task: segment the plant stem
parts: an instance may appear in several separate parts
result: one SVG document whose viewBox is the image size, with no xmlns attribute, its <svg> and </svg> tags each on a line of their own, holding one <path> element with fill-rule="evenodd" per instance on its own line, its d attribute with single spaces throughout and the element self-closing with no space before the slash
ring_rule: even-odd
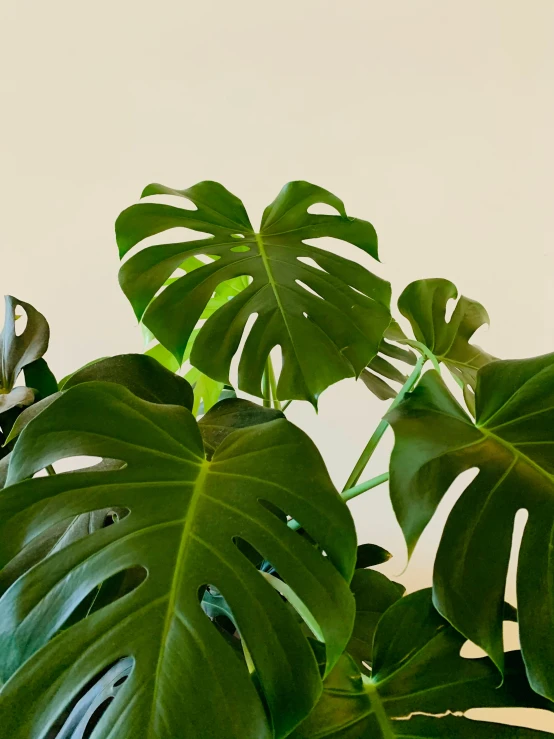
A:
<svg viewBox="0 0 554 739">
<path fill-rule="evenodd" d="M 424 355 L 430 360 L 433 365 L 434 369 L 440 374 L 440 365 L 438 360 L 434 353 L 423 343 L 415 340 L 409 342 L 410 346 L 417 347 L 421 352 Z"/>
<path fill-rule="evenodd" d="M 282 406 L 281 410 L 284 412 L 289 406 L 292 402 L 292 400 L 287 400 Z"/>
<path fill-rule="evenodd" d="M 270 362 L 269 356 L 265 368 L 262 378 L 262 386 L 263 406 L 269 408 L 271 407 L 271 393 L 269 380 L 268 365 Z"/>
<path fill-rule="evenodd" d="M 378 444 L 390 424 L 383 418 L 373 433 L 352 471 L 344 487 L 344 492 L 354 487 L 358 481 L 369 461 Z M 406 394 L 412 390 L 420 377 L 422 368 L 427 360 L 426 356 L 422 355 L 418 360 L 412 372 L 389 407 L 387 412 L 389 412 L 397 406 L 404 398 Z"/>
<path fill-rule="evenodd" d="M 343 491 L 341 495 L 344 501 L 348 501 L 375 487 L 389 480 L 389 473 L 387 472 Z"/>
<path fill-rule="evenodd" d="M 266 370 L 268 378 L 270 393 L 271 391 L 271 397 L 273 401 L 273 407 L 278 410 L 281 410 L 281 404 L 277 397 L 277 385 L 273 367 L 272 362 L 270 357 L 268 357 L 266 365 Z"/>
<path fill-rule="evenodd" d="M 47 474 L 51 476 L 57 474 L 54 469 L 52 465 L 47 465 L 45 469 L 46 469 Z"/>
<path fill-rule="evenodd" d="M 389 479 L 389 472 L 380 475 L 344 491 L 340 494 L 343 500 L 346 502 L 379 485 L 385 482 Z M 301 524 L 295 520 L 290 520 L 287 525 L 294 530 L 301 528 Z"/>
</svg>

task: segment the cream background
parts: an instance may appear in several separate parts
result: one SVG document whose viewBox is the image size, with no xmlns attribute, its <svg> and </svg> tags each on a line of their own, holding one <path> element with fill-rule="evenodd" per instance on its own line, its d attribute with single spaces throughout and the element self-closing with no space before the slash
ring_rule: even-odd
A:
<svg viewBox="0 0 554 739">
<path fill-rule="evenodd" d="M 440 275 L 452 279 L 465 294 L 483 302 L 491 315 L 491 329 L 479 333 L 479 342 L 499 357 L 524 357 L 554 350 L 552 215 L 554 152 L 554 3 L 550 0 L 395 0 L 292 0 L 117 1 L 89 3 L 67 0 L 3 2 L 0 7 L 1 162 L 0 290 L 35 304 L 48 318 L 53 332 L 48 361 L 59 377 L 95 357 L 142 349 L 131 311 L 118 287 L 113 222 L 118 212 L 136 199 L 144 185 L 154 180 L 180 189 L 202 179 L 217 179 L 242 198 L 255 219 L 288 179 L 308 179 L 343 197 L 349 213 L 373 221 L 380 237 L 381 266 L 348 248 L 343 251 L 393 282 L 395 297 L 413 279 Z M 322 396 L 319 417 L 306 405 L 294 402 L 288 415 L 315 439 L 338 486 L 342 484 L 384 409 L 361 384 L 346 380 Z M 403 543 L 388 504 L 386 487 L 351 503 L 361 540 L 383 544 L 397 556 L 384 569 L 390 574 L 400 574 L 405 564 Z M 425 536 L 402 580 L 412 589 L 429 584 L 439 525 Z M 390 437 L 375 456 L 363 479 L 385 470 Z M 553 718 L 530 717 L 522 712 L 513 719 L 554 730 Z M 451 494 L 441 515 L 454 503 Z"/>
</svg>

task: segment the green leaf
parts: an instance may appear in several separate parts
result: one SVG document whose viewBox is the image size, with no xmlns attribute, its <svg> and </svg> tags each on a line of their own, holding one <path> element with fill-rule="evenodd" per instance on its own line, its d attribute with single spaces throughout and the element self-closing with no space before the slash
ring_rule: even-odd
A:
<svg viewBox="0 0 554 739">
<path fill-rule="evenodd" d="M 377 375 L 365 368 L 360 375 L 360 379 L 369 390 L 380 400 L 386 400 L 395 398 L 397 394 L 397 391 Z"/>
<path fill-rule="evenodd" d="M 379 352 L 362 372 L 360 378 L 366 386 L 378 399 L 383 400 L 394 399 L 399 391 L 384 380 L 390 380 L 401 385 L 407 380 L 407 376 L 384 357 L 389 357 L 397 361 L 403 362 L 411 366 L 415 366 L 417 359 L 412 350 L 403 348 L 392 342 L 404 342 L 408 339 L 394 319 L 389 325 L 379 346 Z"/>
<path fill-rule="evenodd" d="M 45 360 L 40 358 L 23 367 L 26 386 L 35 390 L 35 397 L 38 402 L 43 399 L 50 396 L 58 391 L 58 385 L 56 379 Z"/>
<path fill-rule="evenodd" d="M 160 344 L 156 344 L 145 351 L 145 355 L 155 358 L 160 364 L 170 371 L 175 373 L 180 369 L 180 365 L 172 354 Z"/>
<path fill-rule="evenodd" d="M 0 459 L 0 489 L 4 487 L 5 483 L 6 483 L 11 452 L 1 458 Z"/>
<path fill-rule="evenodd" d="M 0 573 L 0 593 L 4 593 L 18 578 L 32 567 L 47 557 L 63 549 L 72 543 L 112 523 L 114 511 L 110 507 L 101 510 L 80 514 L 49 528 L 26 544 L 10 562 L 4 566 Z"/>
<path fill-rule="evenodd" d="M 24 409 L 16 419 L 3 445 L 6 446 L 16 438 L 27 425 L 47 407 L 57 400 L 62 395 L 61 391 L 50 395 Z"/>
<path fill-rule="evenodd" d="M 184 377 L 194 386 L 194 404 L 193 411 L 194 415 L 206 413 L 221 397 L 224 384 L 211 379 L 193 366 Z M 244 277 L 238 277 L 220 284 L 201 315 L 201 319 L 206 319 L 241 291 L 248 286 L 248 279 Z M 191 334 L 183 358 L 179 363 L 172 353 L 160 344 L 156 343 L 147 349 L 145 354 L 153 357 L 172 372 L 177 372 L 184 361 L 188 360 L 198 331 L 196 328 Z M 193 257 L 188 259 L 179 268 L 187 273 L 205 265 L 201 261 Z M 156 338 L 148 328 L 141 324 L 145 335 L 145 342 L 149 344 Z M 176 278 L 170 278 L 163 285 L 172 284 Z"/>
<path fill-rule="evenodd" d="M 547 739 L 553 735 L 549 732 L 489 722 L 478 721 L 453 715 L 439 718 L 426 716 L 417 716 L 407 721 L 398 721 L 395 725 L 395 736 L 413 739 Z M 371 735 L 365 739 L 373 739 Z"/>
<path fill-rule="evenodd" d="M 14 386 L 16 380 L 23 368 L 42 357 L 48 347 L 49 337 L 49 326 L 44 316 L 31 305 L 12 296 L 7 295 L 5 299 L 5 321 L 3 330 L 0 336 L 0 387 L 9 392 Z M 19 305 L 25 311 L 27 318 L 27 324 L 19 337 L 15 331 L 16 309 Z"/>
<path fill-rule="evenodd" d="M 159 362 L 149 356 L 138 354 L 125 354 L 102 359 L 94 362 L 82 368 L 65 380 L 64 389 L 68 389 L 76 385 L 91 381 L 101 381 L 117 383 L 125 387 L 138 397 L 150 402 L 180 405 L 191 410 L 193 405 L 193 395 L 191 386 L 185 379 L 164 368 Z"/>
<path fill-rule="evenodd" d="M 225 383 L 215 381 L 195 368 L 193 368 L 186 373 L 185 378 L 193 385 L 194 399 L 193 413 L 195 416 L 204 414 L 210 410 L 219 400 Z"/>
<path fill-rule="evenodd" d="M 446 320 L 446 310 L 448 301 L 458 298 L 457 286 L 446 279 L 419 279 L 407 286 L 398 300 L 399 311 L 410 321 L 416 340 L 424 344 L 466 387 L 475 388 L 477 371 L 495 358 L 478 347 L 469 343 L 472 336 L 479 327 L 489 323 L 489 317 L 484 307 L 479 303 L 464 296 L 460 297 L 448 322 Z"/>
<path fill-rule="evenodd" d="M 215 451 L 224 440 L 237 429 L 260 425 L 281 418 L 285 418 L 284 414 L 280 411 L 264 407 L 243 399 L 232 398 L 220 401 L 209 410 L 198 423 L 202 436 L 207 457 L 210 459 Z"/>
<path fill-rule="evenodd" d="M 507 707 L 514 706 L 552 709 L 552 704 L 533 692 L 526 681 L 524 666 L 519 652 L 509 652 L 506 657 L 507 668 L 504 683 L 499 687 L 497 670 L 489 658 L 467 659 L 459 655 L 465 639 L 434 609 L 430 590 L 422 590 L 396 601 L 383 615 L 377 626 L 373 648 L 373 671 L 371 679 L 361 675 L 354 662 L 346 653 L 325 681 L 323 696 L 311 715 L 293 734 L 294 739 L 392 739 L 396 737 L 426 737 L 472 739 L 476 737 L 523 737 L 531 739 L 548 736 L 541 732 L 472 721 L 468 719 L 442 715 L 451 712 L 460 712 L 479 707 Z M 428 716 L 407 717 L 418 713 L 432 714 Z"/>
<path fill-rule="evenodd" d="M 351 589 L 354 594 L 356 602 L 356 614 L 354 627 L 347 651 L 362 672 L 368 673 L 367 665 L 371 665 L 373 658 L 373 640 L 378 621 L 386 610 L 404 594 L 405 588 L 401 585 L 392 581 L 381 573 L 371 570 L 357 569 L 351 583 Z"/>
<path fill-rule="evenodd" d="M 529 512 L 519 556 L 517 581 L 521 645 L 532 687 L 541 694 L 554 699 L 554 645 L 550 636 L 554 617 L 554 562 L 551 542 L 554 535 L 554 354 L 531 359 L 493 362 L 479 371 L 476 390 L 476 423 L 458 405 L 436 372 L 427 372 L 414 392 L 387 417 L 394 429 L 396 441 L 391 460 L 391 500 L 411 551 L 451 483 L 462 471 L 477 467 L 480 471 L 453 508 L 443 533 L 436 560 L 434 577 L 435 597 L 438 608 L 461 632 L 484 649 L 502 670 L 503 662 L 502 625 L 503 602 L 516 512 L 522 508 Z"/>
<path fill-rule="evenodd" d="M 332 484 L 319 454 L 305 434 L 284 419 L 236 431 L 225 439 L 208 463 L 195 417 L 182 406 L 154 405 L 138 398 L 116 383 L 88 382 L 68 390 L 24 429 L 13 452 L 7 486 L 0 495 L 0 565 L 6 564 L 33 539 L 69 517 L 115 505 L 131 511 L 117 523 L 80 540 L 44 560 L 20 577 L 0 600 L 0 622 L 3 640 L 0 657 L 4 677 L 12 676 L 3 689 L 3 732 L 12 739 L 39 739 L 63 709 L 96 674 L 122 656 L 135 659 L 134 671 L 95 729 L 95 738 L 152 739 L 187 734 L 233 739 L 283 737 L 308 713 L 322 691 L 319 671 L 313 652 L 288 606 L 236 546 L 235 539 L 245 540 L 277 568 L 280 575 L 311 613 L 325 637 L 327 671 L 336 663 L 350 636 L 355 608 L 348 586 L 355 560 L 355 532 L 350 514 Z M 149 575 L 135 590 L 54 636 L 87 594 L 116 573 L 140 565 Z M 212 585 L 226 598 L 256 669 L 255 681 L 200 606 L 200 596 L 207 585 Z M 26 479 L 61 458 L 85 454 L 124 462 L 118 470 L 80 472 Z M 312 545 L 264 506 L 264 500 L 301 522 L 318 547 Z"/>
<path fill-rule="evenodd" d="M 196 241 L 151 246 L 130 257 L 120 269 L 120 283 L 138 317 L 181 363 L 191 334 L 219 284 L 245 275 L 252 279 L 251 284 L 215 312 L 200 329 L 191 352 L 191 364 L 216 381 L 228 383 L 231 360 L 238 349 L 247 320 L 253 314 L 258 315 L 243 348 L 238 371 L 240 389 L 260 397 L 263 368 L 272 348 L 279 345 L 283 354 L 283 367 L 277 387 L 278 399 L 306 399 L 315 404 L 323 389 L 345 377 L 357 376 L 375 355 L 389 320 L 390 285 L 350 260 L 305 243 L 308 238 L 333 237 L 353 244 L 377 259 L 377 238 L 371 223 L 347 217 L 342 201 L 324 189 L 302 181 L 289 183 L 264 213 L 259 233 L 254 230 L 241 201 L 219 184 L 205 181 L 183 191 L 150 184 L 142 195 L 167 194 L 185 198 L 196 206 L 195 211 L 156 203 L 142 203 L 126 209 L 116 221 L 116 232 L 121 258 L 145 238 L 179 226 L 213 235 Z M 187 257 L 204 254 L 217 260 L 178 278 L 157 296 L 158 290 Z M 307 209 L 318 202 L 336 207 L 340 215 L 312 215 Z M 300 259 L 314 259 L 320 270 L 305 263 Z"/>
<path fill-rule="evenodd" d="M 100 359 L 86 365 L 64 380 L 64 391 L 70 387 L 95 380 L 99 380 L 121 384 L 139 397 L 150 402 L 167 403 L 192 407 L 192 389 L 185 380 L 164 369 L 152 359 L 138 354 L 130 354 Z M 6 590 L 18 577 L 38 562 L 73 542 L 95 531 L 104 527 L 110 523 L 114 509 L 109 507 L 104 509 L 75 516 L 50 529 L 27 545 L 11 563 L 0 572 L 0 591 Z M 5 445 L 13 441 L 31 421 L 62 396 L 63 392 L 59 391 L 37 402 L 25 409 L 17 418 L 6 440 Z M 103 468 L 116 468 L 119 464 L 104 464 Z"/>
<path fill-rule="evenodd" d="M 356 569 L 366 568 L 382 564 L 390 560 L 392 556 L 390 552 L 377 545 L 367 543 L 358 546 L 357 550 Z"/>
</svg>

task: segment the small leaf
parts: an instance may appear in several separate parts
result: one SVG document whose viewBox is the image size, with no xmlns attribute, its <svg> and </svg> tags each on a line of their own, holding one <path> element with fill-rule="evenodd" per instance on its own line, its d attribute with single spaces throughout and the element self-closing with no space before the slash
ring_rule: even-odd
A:
<svg viewBox="0 0 554 739">
<path fill-rule="evenodd" d="M 22 369 L 43 356 L 47 349 L 49 340 L 49 328 L 45 317 L 31 305 L 12 296 L 7 295 L 5 299 L 5 321 L 3 330 L 0 336 L 0 387 L 8 391 L 12 389 Z M 24 310 L 27 316 L 27 323 L 22 333 L 18 336 L 15 331 L 16 309 L 19 305 Z"/>
<path fill-rule="evenodd" d="M 379 565 L 391 559 L 392 555 L 386 549 L 374 544 L 367 543 L 358 546 L 357 551 L 356 569 L 365 568 Z"/>
<path fill-rule="evenodd" d="M 371 392 L 380 400 L 387 400 L 395 398 L 397 394 L 397 390 L 382 379 L 382 377 L 402 385 L 408 377 L 383 357 L 388 356 L 398 361 L 403 361 L 412 367 L 417 362 L 416 355 L 411 351 L 398 346 L 386 340 L 403 341 L 408 339 L 395 321 L 391 321 L 379 346 L 379 352 L 362 372 L 360 378 Z"/>
<path fill-rule="evenodd" d="M 385 400 L 395 398 L 398 392 L 376 375 L 364 368 L 360 375 L 360 379 L 369 390 L 380 400 Z"/>
<path fill-rule="evenodd" d="M 468 342 L 479 327 L 489 323 L 489 317 L 483 306 L 474 300 L 461 296 L 448 323 L 446 319 L 447 302 L 458 297 L 457 287 L 450 281 L 443 279 L 424 279 L 413 282 L 405 288 L 398 301 L 399 310 L 410 322 L 416 339 L 421 342 L 457 377 L 466 385 L 474 387 L 478 370 L 496 358 Z"/>
</svg>

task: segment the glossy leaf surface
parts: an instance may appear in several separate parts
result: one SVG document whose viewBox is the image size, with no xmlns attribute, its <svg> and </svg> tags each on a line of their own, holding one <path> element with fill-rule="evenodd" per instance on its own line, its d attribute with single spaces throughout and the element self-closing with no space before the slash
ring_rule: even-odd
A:
<svg viewBox="0 0 554 739">
<path fill-rule="evenodd" d="M 539 693 L 554 699 L 554 649 L 551 630 L 554 619 L 554 563 L 551 543 L 554 535 L 554 353 L 533 359 L 493 362 L 479 371 L 476 389 L 476 423 L 459 406 L 435 371 L 425 374 L 416 390 L 387 417 L 394 429 L 396 441 L 391 460 L 390 496 L 411 551 L 450 485 L 462 471 L 477 467 L 480 471 L 456 503 L 447 522 L 436 559 L 434 576 L 435 598 L 438 608 L 461 632 L 484 649 L 502 670 L 503 660 L 502 627 L 503 604 L 515 516 L 519 509 L 526 509 L 529 515 L 520 549 L 517 580 L 521 644 L 531 684 Z"/>
<path fill-rule="evenodd" d="M 164 194 L 186 199 L 196 207 L 192 210 L 151 202 L 130 206 L 117 219 L 116 232 L 121 258 L 145 238 L 179 226 L 212 235 L 201 240 L 150 246 L 131 256 L 120 269 L 120 282 L 137 315 L 163 345 L 181 362 L 196 324 L 220 284 L 237 277 L 251 277 L 251 284 L 211 315 L 198 333 L 191 352 L 191 364 L 213 379 L 228 384 L 231 361 L 237 351 L 249 316 L 257 316 L 243 348 L 238 369 L 240 389 L 259 397 L 264 366 L 272 347 L 280 346 L 283 354 L 283 367 L 276 391 L 280 399 L 307 399 L 316 405 L 318 396 L 327 387 L 345 377 L 357 376 L 376 354 L 389 320 L 390 285 L 354 262 L 306 243 L 310 238 L 331 237 L 350 242 L 377 259 L 377 237 L 370 223 L 347 216 L 342 202 L 328 191 L 300 180 L 286 185 L 273 203 L 264 212 L 259 233 L 254 230 L 241 201 L 216 182 L 203 182 L 181 191 L 154 184 L 144 189 L 143 196 Z M 209 256 L 216 260 L 179 277 L 156 297 L 158 289 L 189 256 Z M 334 207 L 339 215 L 318 215 L 307 212 L 317 202 Z"/>
<path fill-rule="evenodd" d="M 193 412 L 195 416 L 205 413 L 222 398 L 224 384 L 207 376 L 195 367 L 192 367 L 185 372 L 184 377 L 193 386 L 194 398 Z M 180 363 L 172 353 L 156 340 L 151 331 L 143 325 L 143 331 L 148 348 L 145 353 L 155 358 L 164 366 L 172 372 L 177 372 L 185 361 L 189 360 L 193 345 L 199 329 L 195 329 L 191 335 Z M 205 320 L 241 292 L 249 283 L 247 277 L 239 277 L 219 284 L 208 302 L 201 316 L 201 320 Z M 201 267 L 205 264 L 193 256 L 180 265 L 178 272 L 183 275 Z M 165 287 L 171 284 L 179 277 L 171 277 L 164 283 Z"/>
<path fill-rule="evenodd" d="M 138 397 L 144 400 L 155 403 L 181 405 L 191 410 L 193 406 L 193 393 L 190 385 L 186 380 L 163 367 L 160 363 L 150 356 L 139 354 L 125 354 L 101 359 L 82 368 L 66 379 L 63 388 L 68 389 L 76 385 L 92 381 L 114 382 L 125 387 Z"/>
<path fill-rule="evenodd" d="M 4 680 L 1 714 L 3 731 L 12 739 L 38 739 L 83 686 L 119 657 L 135 659 L 133 671 L 97 726 L 94 739 L 172 739 L 190 734 L 221 739 L 285 736 L 309 711 L 322 690 L 316 657 L 288 606 L 236 546 L 237 538 L 248 542 L 270 561 L 311 614 L 325 638 L 328 670 L 336 662 L 350 637 L 355 607 L 348 586 L 356 558 L 355 534 L 351 516 L 332 485 L 319 454 L 305 434 L 284 419 L 233 432 L 218 447 L 211 462 L 206 461 L 198 426 L 189 411 L 182 407 L 150 404 L 114 383 L 89 382 L 69 389 L 22 431 L 13 454 L 7 486 L 0 496 L 0 563 L 7 564 L 27 543 L 71 516 L 116 505 L 131 512 L 116 523 L 79 540 L 25 572 L 0 599 L 1 665 Z M 139 566 L 149 574 L 136 589 L 52 638 L 90 591 L 120 571 Z M 238 624 L 256 672 L 254 682 L 242 661 L 201 609 L 200 597 L 209 584 L 223 594 Z M 25 479 L 57 459 L 85 454 L 125 462 L 119 469 L 78 471 L 49 477 Z M 263 501 L 296 518 L 327 556 L 287 526 Z M 194 701 L 183 701 L 183 695 L 194 696 Z"/>
<path fill-rule="evenodd" d="M 498 672 L 489 658 L 467 659 L 460 656 L 460 650 L 466 639 L 443 619 L 433 607 L 430 590 L 422 590 L 400 599 L 386 611 L 378 624 L 373 645 L 373 671 L 371 679 L 361 675 L 354 662 L 346 653 L 326 680 L 323 696 L 310 716 L 293 735 L 297 739 L 394 739 L 398 737 L 425 737 L 472 739 L 476 737 L 523 737 L 531 739 L 550 736 L 542 732 L 474 721 L 462 717 L 438 716 L 450 712 L 461 712 L 478 707 L 520 706 L 550 709 L 552 704 L 534 693 L 527 683 L 520 652 L 507 653 L 505 683 L 498 688 Z M 408 716 L 418 713 L 433 714 L 428 716 Z"/>
<path fill-rule="evenodd" d="M 281 411 L 264 407 L 247 400 L 235 398 L 220 401 L 205 414 L 199 422 L 199 426 L 208 458 L 210 458 L 222 442 L 237 429 L 255 426 L 286 417 Z"/>
</svg>

